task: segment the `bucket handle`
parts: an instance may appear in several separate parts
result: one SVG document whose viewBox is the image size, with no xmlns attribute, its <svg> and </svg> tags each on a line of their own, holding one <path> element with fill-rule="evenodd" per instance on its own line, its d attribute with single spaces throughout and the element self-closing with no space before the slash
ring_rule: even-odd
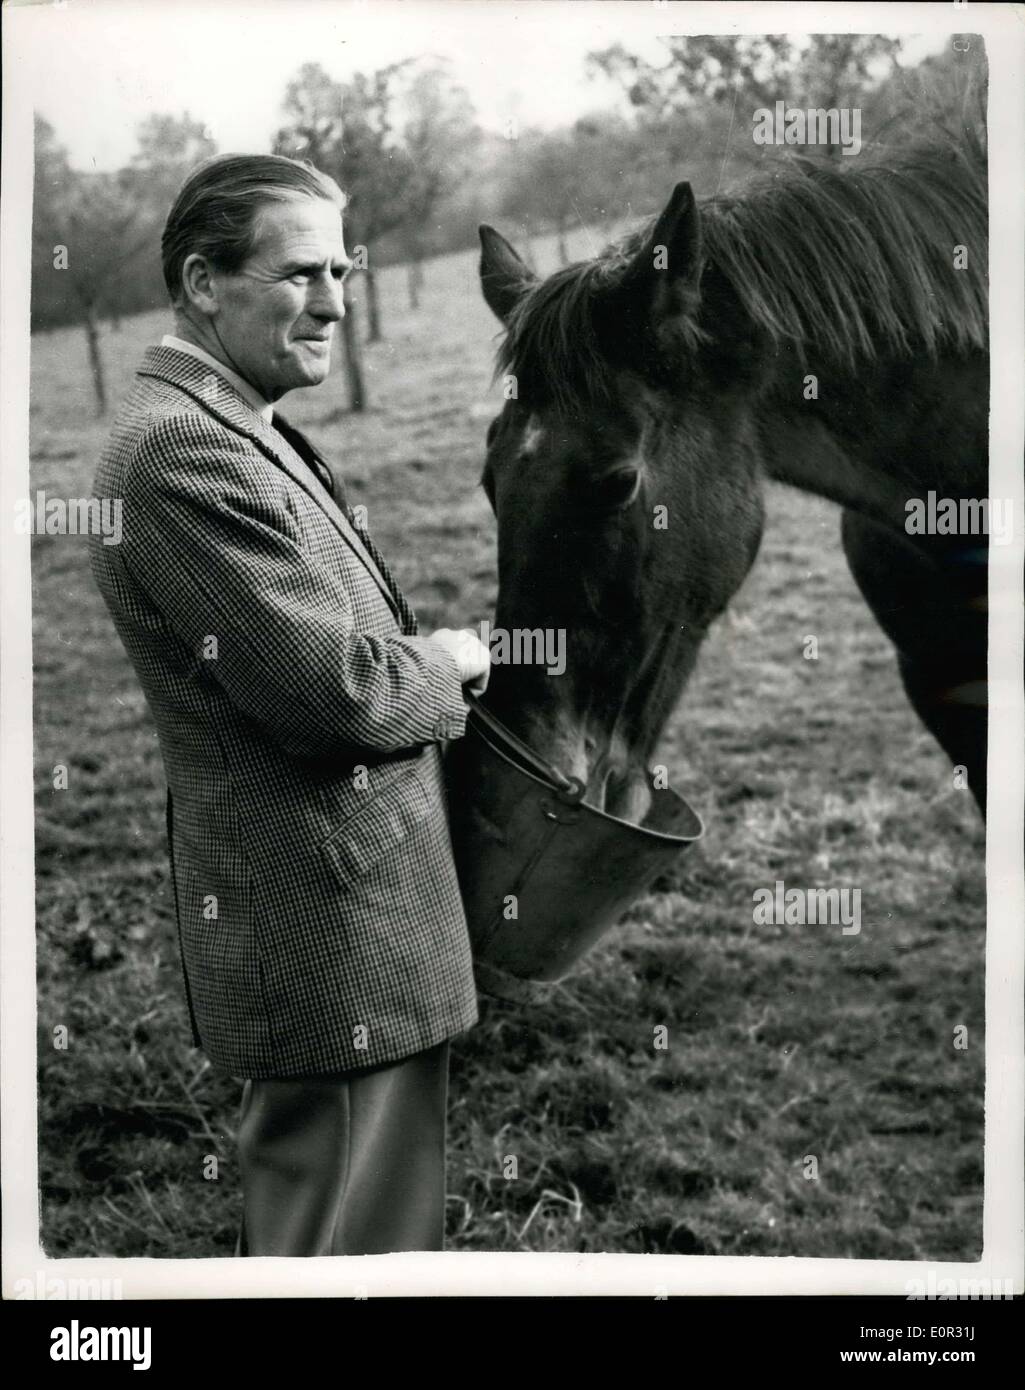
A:
<svg viewBox="0 0 1025 1390">
<path fill-rule="evenodd" d="M 505 744 L 515 752 L 518 757 L 543 778 L 566 804 L 575 805 L 581 803 L 587 787 L 579 777 L 565 774 L 538 754 L 483 706 L 478 699 L 466 693 L 465 697 L 471 713 L 497 741 L 497 745 L 487 740 L 495 753 L 514 766 L 516 765 L 500 745 Z"/>
</svg>

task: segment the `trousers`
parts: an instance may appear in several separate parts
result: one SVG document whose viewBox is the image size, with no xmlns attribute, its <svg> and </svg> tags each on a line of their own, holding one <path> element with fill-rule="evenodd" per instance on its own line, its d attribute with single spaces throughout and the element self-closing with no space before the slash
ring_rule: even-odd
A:
<svg viewBox="0 0 1025 1390">
<path fill-rule="evenodd" d="M 444 1245 L 446 1134 L 449 1040 L 399 1062 L 363 1071 L 298 1079 L 244 1080 L 237 1144 L 243 1189 L 243 1212 L 236 1250 L 238 1256 L 318 1256 L 442 1250 Z"/>
</svg>

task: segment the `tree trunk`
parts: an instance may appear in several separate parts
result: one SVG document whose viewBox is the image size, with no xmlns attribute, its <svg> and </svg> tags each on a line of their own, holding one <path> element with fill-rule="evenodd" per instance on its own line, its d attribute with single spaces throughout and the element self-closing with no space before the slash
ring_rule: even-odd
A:
<svg viewBox="0 0 1025 1390">
<path fill-rule="evenodd" d="M 343 293 L 345 312 L 342 322 L 342 335 L 344 346 L 345 366 L 350 412 L 363 412 L 366 407 L 366 396 L 362 358 L 362 347 L 357 329 L 357 319 L 356 310 L 346 283 Z"/>
<path fill-rule="evenodd" d="M 560 259 L 560 264 L 564 266 L 569 263 L 569 256 L 568 247 L 566 239 L 566 230 L 564 224 L 560 223 L 558 226 L 558 252 Z"/>
<path fill-rule="evenodd" d="M 107 401 L 103 363 L 100 351 L 98 326 L 94 306 L 87 305 L 84 312 L 84 324 L 87 340 L 89 360 L 97 406 L 97 417 L 103 417 L 107 410 Z"/>
<path fill-rule="evenodd" d="M 382 340 L 378 291 L 375 271 L 368 267 L 365 272 L 368 331 L 367 342 L 374 343 Z"/>
<path fill-rule="evenodd" d="M 417 310 L 420 306 L 420 293 L 423 287 L 423 276 L 422 261 L 417 253 L 407 264 L 407 281 L 410 310 Z"/>
<path fill-rule="evenodd" d="M 842 154 L 842 146 L 838 143 L 834 143 L 830 142 L 825 145 L 823 152 L 827 159 L 839 159 Z M 838 92 L 830 95 L 829 101 L 825 105 L 825 109 L 839 109 L 839 105 L 840 97 Z"/>
</svg>

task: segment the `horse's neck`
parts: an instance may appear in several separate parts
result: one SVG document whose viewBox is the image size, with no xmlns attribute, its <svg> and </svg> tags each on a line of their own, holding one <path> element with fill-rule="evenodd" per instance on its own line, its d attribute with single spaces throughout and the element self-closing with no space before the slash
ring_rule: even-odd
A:
<svg viewBox="0 0 1025 1390">
<path fill-rule="evenodd" d="M 844 446 L 823 420 L 810 414 L 782 412 L 764 416 L 762 427 L 762 450 L 768 476 L 864 513 L 888 525 L 903 516 L 908 490 L 891 475 L 867 465 Z"/>
<path fill-rule="evenodd" d="M 986 427 L 988 387 L 984 358 L 972 363 L 940 364 L 922 362 L 907 370 L 904 378 L 883 368 L 867 368 L 864 380 L 821 379 L 815 383 L 820 399 L 804 400 L 804 375 L 798 383 L 790 372 L 764 401 L 758 415 L 763 460 L 769 476 L 848 507 L 903 532 L 908 500 L 928 494 L 986 494 Z"/>
</svg>

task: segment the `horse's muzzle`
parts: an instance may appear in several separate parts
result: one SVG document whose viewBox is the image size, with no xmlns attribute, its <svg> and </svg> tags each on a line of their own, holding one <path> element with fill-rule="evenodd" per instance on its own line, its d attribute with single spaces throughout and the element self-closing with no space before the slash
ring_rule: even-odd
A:
<svg viewBox="0 0 1025 1390">
<path fill-rule="evenodd" d="M 656 789 L 643 824 L 627 823 L 583 802 L 580 785 L 545 764 L 478 704 L 472 703 L 465 737 L 449 745 L 447 756 L 448 800 L 453 847 L 471 938 L 478 986 L 486 993 L 520 1002 L 543 998 L 549 986 L 565 976 L 663 870 L 703 833 L 700 818 L 672 789 Z"/>
</svg>

